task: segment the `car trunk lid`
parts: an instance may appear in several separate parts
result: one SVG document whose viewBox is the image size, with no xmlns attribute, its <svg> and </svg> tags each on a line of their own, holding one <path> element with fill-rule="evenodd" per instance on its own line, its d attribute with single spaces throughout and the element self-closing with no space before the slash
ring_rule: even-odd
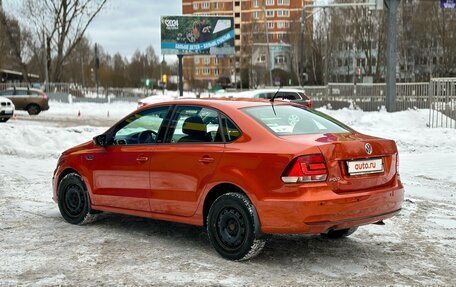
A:
<svg viewBox="0 0 456 287">
<path fill-rule="evenodd" d="M 287 136 L 281 137 L 288 141 L 299 144 L 316 145 L 324 156 L 328 172 L 327 183 L 334 192 L 343 192 L 365 190 L 390 185 L 396 173 L 396 156 L 397 150 L 395 142 L 391 140 L 373 137 L 354 132 L 349 133 L 339 133 L 317 134 Z"/>
</svg>

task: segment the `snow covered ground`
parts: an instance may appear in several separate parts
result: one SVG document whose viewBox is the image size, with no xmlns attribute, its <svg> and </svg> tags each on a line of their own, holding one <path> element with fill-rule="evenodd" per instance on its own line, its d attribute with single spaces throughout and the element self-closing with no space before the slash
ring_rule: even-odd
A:
<svg viewBox="0 0 456 287">
<path fill-rule="evenodd" d="M 67 104 L 51 103 L 51 109 L 32 119 L 24 113 L 19 113 L 18 119 L 0 125 L 0 251 L 0 286 L 18 285 L 33 286 L 142 285 L 251 286 L 354 285 L 456 285 L 456 253 L 456 129 L 427 129 L 428 110 L 413 110 L 389 114 L 385 112 L 366 112 L 350 110 L 323 111 L 364 133 L 395 139 L 400 151 L 400 173 L 407 192 L 401 215 L 387 221 L 385 226 L 374 225 L 362 227 L 349 238 L 334 241 L 316 236 L 273 236 L 257 259 L 242 263 L 230 262 L 219 257 L 209 244 L 205 231 L 201 228 L 166 222 L 111 214 L 102 215 L 98 221 L 86 226 L 75 226 L 65 223 L 52 199 L 51 178 L 59 154 L 64 150 L 103 132 L 109 125 L 136 108 L 136 103 L 92 104 Z"/>
</svg>

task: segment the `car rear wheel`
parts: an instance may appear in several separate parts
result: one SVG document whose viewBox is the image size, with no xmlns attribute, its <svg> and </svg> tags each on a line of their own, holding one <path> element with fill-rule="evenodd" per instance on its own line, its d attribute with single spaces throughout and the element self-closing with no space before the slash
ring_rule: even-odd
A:
<svg viewBox="0 0 456 287">
<path fill-rule="evenodd" d="M 337 239 L 346 237 L 354 233 L 357 229 L 357 227 L 353 227 L 355 228 L 342 229 L 338 230 L 331 230 L 326 233 L 323 233 L 322 236 L 332 239 Z"/>
<path fill-rule="evenodd" d="M 226 193 L 217 198 L 210 208 L 207 220 L 207 228 L 209 239 L 212 245 L 219 254 L 226 259 L 240 261 L 252 258 L 259 254 L 265 245 L 265 240 L 258 237 L 255 231 L 258 227 L 255 219 L 257 215 L 255 209 L 250 201 L 245 195 L 238 193 Z"/>
<path fill-rule="evenodd" d="M 7 122 L 9 119 L 10 118 L 0 118 L 0 122 Z"/>
<path fill-rule="evenodd" d="M 37 105 L 35 104 L 32 104 L 28 105 L 26 109 L 30 116 L 31 115 L 37 115 L 41 112 L 41 108 Z"/>
<path fill-rule="evenodd" d="M 58 204 L 61 215 L 68 223 L 79 225 L 92 222 L 95 217 L 90 211 L 90 200 L 84 183 L 81 177 L 76 173 L 71 173 L 64 176 L 59 185 L 58 192 Z"/>
</svg>

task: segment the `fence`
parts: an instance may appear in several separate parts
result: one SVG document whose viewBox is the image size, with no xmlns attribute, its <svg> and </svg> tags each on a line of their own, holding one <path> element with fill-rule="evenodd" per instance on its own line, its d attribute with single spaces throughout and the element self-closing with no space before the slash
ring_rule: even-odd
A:
<svg viewBox="0 0 456 287">
<path fill-rule="evenodd" d="M 68 103 L 70 100 L 69 94 L 73 102 L 85 102 L 104 103 L 108 102 L 108 97 L 111 102 L 118 101 L 129 101 L 136 102 L 140 99 L 148 96 L 152 93 L 144 89 L 130 88 L 106 88 L 100 87 L 98 91 L 94 88 L 83 88 L 76 85 L 65 83 L 51 83 L 43 86 L 35 87 L 44 90 L 50 99 L 51 100 Z M 28 87 L 28 84 L 24 83 L 0 83 L 0 91 L 12 87 Z"/>
<path fill-rule="evenodd" d="M 311 86 L 303 88 L 308 96 L 310 96 L 315 107 L 328 107 L 332 109 L 338 109 L 348 107 L 358 108 L 365 111 L 376 111 L 381 109 L 385 104 L 385 92 L 386 83 L 366 84 L 349 84 L 331 83 L 326 86 Z M 396 110 L 419 109 L 429 108 L 429 83 L 398 83 L 396 87 Z"/>
<path fill-rule="evenodd" d="M 432 79 L 430 83 L 430 96 L 429 98 L 430 102 L 429 127 L 435 127 L 456 128 L 456 78 L 439 78 L 437 79 Z"/>
<path fill-rule="evenodd" d="M 398 83 L 396 87 L 396 111 L 411 109 L 429 109 L 429 127 L 439 127 L 456 128 L 456 78 L 434 78 L 430 82 L 412 83 Z M 385 83 L 366 84 L 336 83 L 330 83 L 325 86 L 306 86 L 304 89 L 307 95 L 312 99 L 312 103 L 315 108 L 326 107 L 330 109 L 357 108 L 366 111 L 379 111 L 385 104 Z M 149 95 L 150 91 L 144 89 L 130 88 L 119 89 L 115 88 L 104 89 L 100 88 L 98 92 L 93 88 L 83 88 L 67 83 L 51 83 L 43 87 L 50 99 L 63 102 L 69 102 L 71 96 L 72 102 L 97 102 L 102 103 L 110 101 L 136 101 Z M 0 83 L 0 91 L 12 86 L 23 87 L 27 85 L 13 83 Z"/>
</svg>

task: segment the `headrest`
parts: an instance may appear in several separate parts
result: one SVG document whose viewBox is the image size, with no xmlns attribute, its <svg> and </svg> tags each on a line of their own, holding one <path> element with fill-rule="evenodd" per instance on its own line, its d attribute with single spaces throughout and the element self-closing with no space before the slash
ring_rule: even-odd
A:
<svg viewBox="0 0 456 287">
<path fill-rule="evenodd" d="M 184 133 L 190 136 L 194 136 L 205 137 L 207 133 L 207 126 L 203 121 L 201 117 L 197 116 L 193 116 L 188 118 L 184 121 L 182 129 L 183 133 Z"/>
</svg>

